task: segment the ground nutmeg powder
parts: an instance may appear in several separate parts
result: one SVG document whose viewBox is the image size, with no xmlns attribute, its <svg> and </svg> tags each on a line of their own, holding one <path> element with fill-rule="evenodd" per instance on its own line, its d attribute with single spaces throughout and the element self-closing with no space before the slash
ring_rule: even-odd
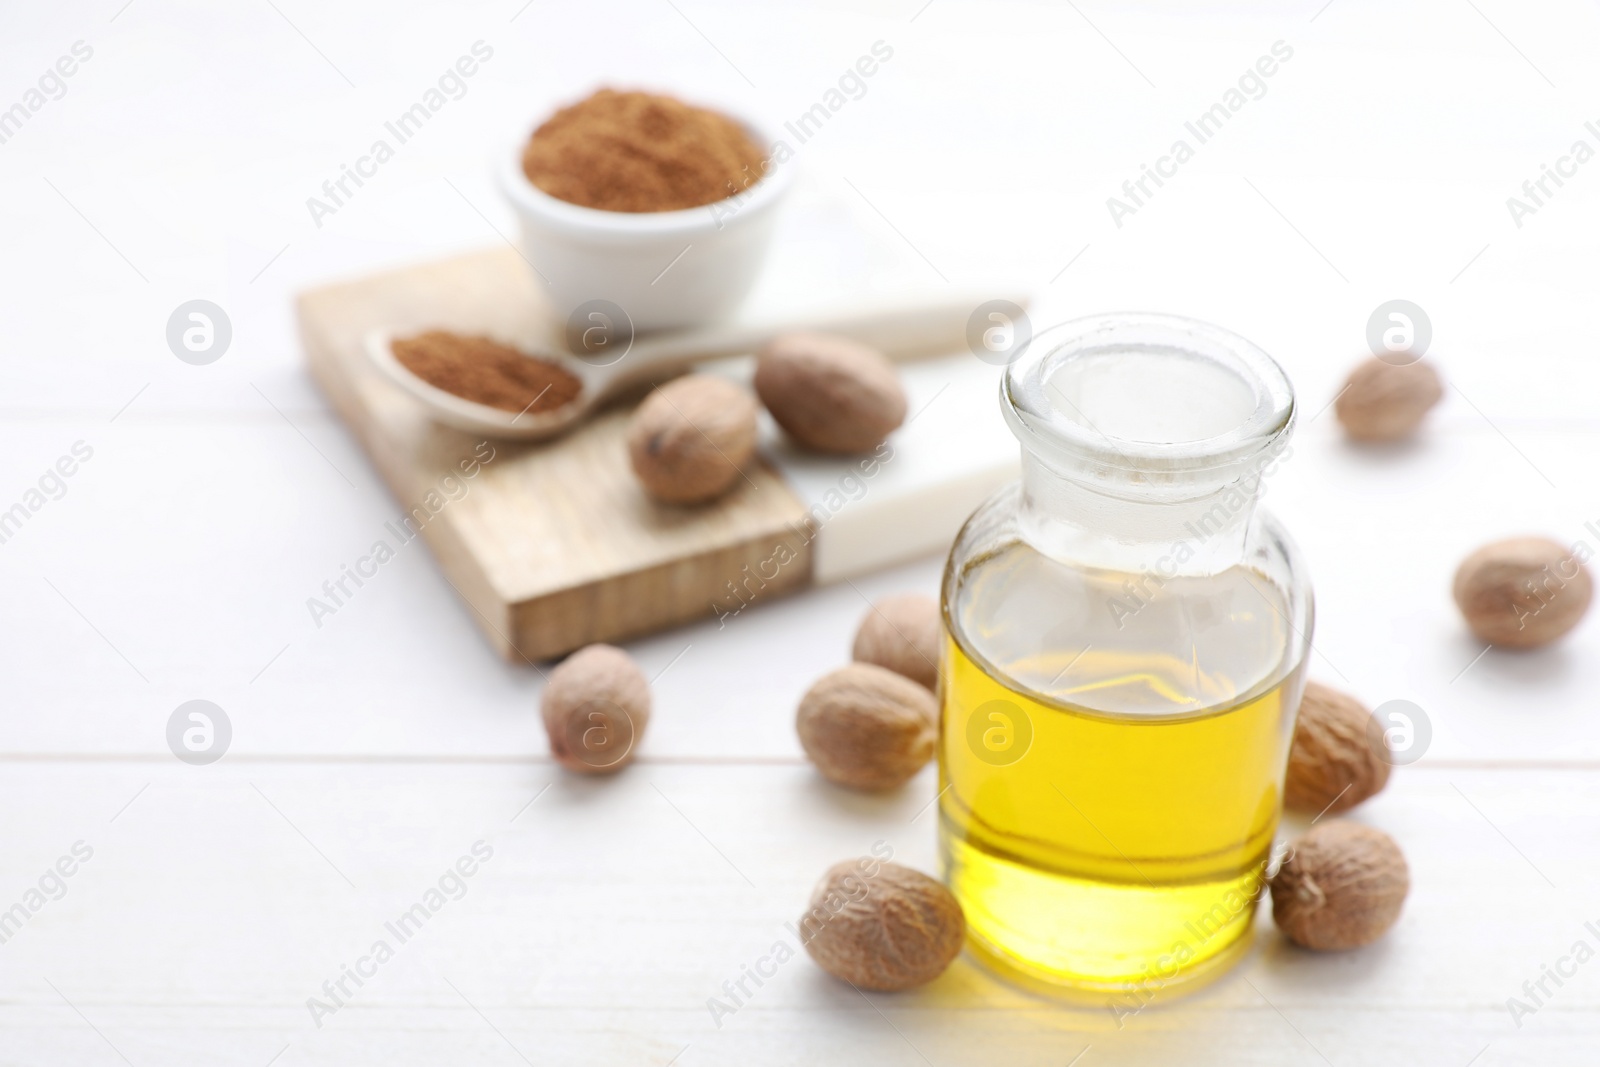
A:
<svg viewBox="0 0 1600 1067">
<path fill-rule="evenodd" d="M 556 112 L 534 132 L 522 155 L 523 172 L 536 187 L 558 199 L 601 210 L 638 213 L 678 210 L 705 205 L 733 196 L 759 180 L 765 170 L 762 151 L 739 124 L 727 116 L 662 95 L 601 89 L 586 99 Z"/>
<path fill-rule="evenodd" d="M 490 338 L 435 330 L 392 341 L 392 353 L 404 367 L 431 385 L 471 401 L 511 412 L 535 414 L 555 410 L 571 402 L 581 390 L 581 379 L 555 363 L 530 356 Z"/>
</svg>

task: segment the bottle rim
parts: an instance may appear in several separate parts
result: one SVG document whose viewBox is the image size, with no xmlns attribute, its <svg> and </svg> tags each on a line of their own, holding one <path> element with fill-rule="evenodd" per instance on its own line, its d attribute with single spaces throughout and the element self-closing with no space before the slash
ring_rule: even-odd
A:
<svg viewBox="0 0 1600 1067">
<path fill-rule="evenodd" d="M 1288 443 L 1297 411 L 1292 385 L 1279 363 L 1249 340 L 1210 323 L 1171 314 L 1147 312 L 1115 312 L 1070 320 L 1036 334 L 1007 368 L 1001 383 L 1002 411 L 1014 434 L 1027 450 L 1058 470 L 1086 469 L 1102 476 L 1118 471 L 1137 479 L 1227 481 L 1237 468 L 1241 476 L 1254 458 L 1270 449 L 1275 455 Z M 1225 373 L 1250 391 L 1250 410 L 1230 426 L 1203 436 L 1171 441 L 1143 440 L 1102 431 L 1091 415 L 1076 408 L 1053 381 L 1073 362 L 1133 355 L 1171 359 L 1192 366 L 1197 360 Z"/>
</svg>

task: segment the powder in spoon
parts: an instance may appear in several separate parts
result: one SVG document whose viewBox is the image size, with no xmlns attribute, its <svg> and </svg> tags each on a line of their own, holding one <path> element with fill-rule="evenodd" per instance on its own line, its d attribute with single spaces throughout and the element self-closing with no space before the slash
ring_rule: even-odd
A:
<svg viewBox="0 0 1600 1067">
<path fill-rule="evenodd" d="M 512 347 L 484 337 L 435 330 L 392 341 L 392 352 L 402 365 L 429 384 L 470 401 L 516 413 L 535 414 L 555 410 L 571 402 L 581 390 L 581 379 L 553 362 L 529 356 Z"/>
<path fill-rule="evenodd" d="M 718 112 L 694 107 L 668 96 L 601 89 L 586 99 L 556 112 L 536 130 L 523 152 L 522 167 L 532 184 L 553 197 L 583 206 L 611 211 L 639 213 L 686 209 L 719 201 L 741 192 L 763 176 L 765 165 L 762 152 L 738 122 Z"/>
</svg>

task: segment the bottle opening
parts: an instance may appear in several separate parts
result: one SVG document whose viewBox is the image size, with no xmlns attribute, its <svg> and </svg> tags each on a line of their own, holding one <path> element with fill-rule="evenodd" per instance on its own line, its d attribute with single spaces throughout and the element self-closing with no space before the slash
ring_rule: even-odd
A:
<svg viewBox="0 0 1600 1067">
<path fill-rule="evenodd" d="M 1180 349 L 1126 348 L 1089 352 L 1055 365 L 1044 385 L 1047 399 L 1063 416 L 1083 428 L 1128 443 L 1175 444 L 1199 442 L 1226 434 L 1248 420 L 1254 412 L 1257 399 L 1249 384 L 1230 368 Z"/>
</svg>

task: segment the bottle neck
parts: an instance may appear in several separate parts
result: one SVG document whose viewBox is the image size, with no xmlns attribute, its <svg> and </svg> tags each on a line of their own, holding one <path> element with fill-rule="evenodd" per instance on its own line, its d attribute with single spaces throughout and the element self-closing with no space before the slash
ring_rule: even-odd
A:
<svg viewBox="0 0 1600 1067">
<path fill-rule="evenodd" d="M 1040 553 L 1069 565 L 1134 573 L 1153 572 L 1164 576 L 1217 574 L 1243 562 L 1248 534 L 1268 466 L 1257 467 L 1231 482 L 1210 485 L 1180 494 L 1154 492 L 1131 477 L 1123 484 L 1072 476 L 1053 467 L 1024 447 L 1019 524 L 1023 538 Z"/>
<path fill-rule="evenodd" d="M 1023 448 L 1023 475 L 1019 525 L 1023 537 L 1041 553 L 1073 565 L 1135 573 L 1150 571 L 1172 576 L 1220 574 L 1244 561 L 1261 482 L 1287 450 L 1295 413 L 1292 389 L 1280 366 L 1256 346 L 1217 327 L 1179 317 L 1133 313 L 1098 316 L 1063 324 L 1049 346 L 1038 338 L 1008 366 L 1002 385 L 1002 411 Z"/>
</svg>

